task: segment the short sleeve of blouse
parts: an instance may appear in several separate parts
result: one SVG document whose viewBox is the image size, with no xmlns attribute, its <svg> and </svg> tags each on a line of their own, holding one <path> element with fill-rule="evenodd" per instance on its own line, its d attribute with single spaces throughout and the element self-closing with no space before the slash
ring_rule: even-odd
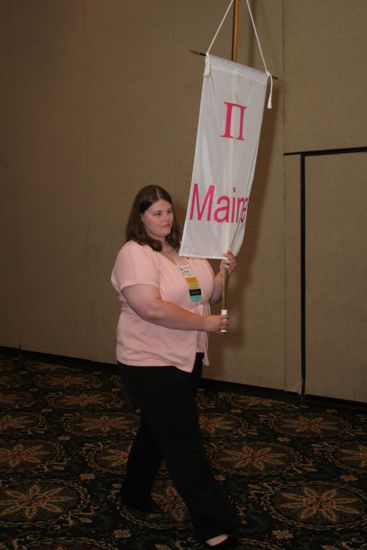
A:
<svg viewBox="0 0 367 550">
<path fill-rule="evenodd" d="M 117 256 L 115 264 L 112 273 L 111 280 L 114 287 L 119 292 L 125 287 L 137 284 L 148 284 L 159 288 L 159 273 L 157 265 L 154 258 L 154 252 L 148 245 L 140 245 L 133 241 L 128 241 L 120 250 Z"/>
</svg>

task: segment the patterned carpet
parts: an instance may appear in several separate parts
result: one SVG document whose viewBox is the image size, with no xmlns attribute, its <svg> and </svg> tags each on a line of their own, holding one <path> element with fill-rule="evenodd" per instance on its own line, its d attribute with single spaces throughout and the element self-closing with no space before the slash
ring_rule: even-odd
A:
<svg viewBox="0 0 367 550">
<path fill-rule="evenodd" d="M 0 359 L 0 550 L 150 550 L 199 550 L 202 546 L 195 541 L 186 510 L 163 467 L 154 489 L 154 497 L 163 510 L 160 514 L 144 515 L 130 512 L 119 503 L 118 495 L 128 451 L 136 425 L 134 409 L 126 397 L 113 366 L 91 365 L 69 360 L 58 363 L 37 360 L 30 354 L 17 357 L 3 354 Z M 199 404 L 206 447 L 217 478 L 223 484 L 243 519 L 240 535 L 241 548 L 251 550 L 367 550 L 367 409 L 299 403 L 295 401 L 265 398 L 233 391 L 218 391 L 218 385 L 208 384 L 199 391 Z"/>
</svg>

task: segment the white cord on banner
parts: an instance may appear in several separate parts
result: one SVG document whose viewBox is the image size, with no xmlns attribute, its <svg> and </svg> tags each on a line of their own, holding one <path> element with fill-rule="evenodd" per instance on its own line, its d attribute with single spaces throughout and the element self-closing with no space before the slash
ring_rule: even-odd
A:
<svg viewBox="0 0 367 550">
<path fill-rule="evenodd" d="M 216 39 L 225 20 L 233 3 L 234 0 L 231 0 L 229 5 L 221 22 L 216 32 L 208 49 L 206 53 L 206 55 L 208 55 Z"/>
<path fill-rule="evenodd" d="M 249 13 L 254 31 L 257 42 L 262 60 L 268 79 L 270 78 L 270 91 L 267 104 L 267 108 L 270 109 L 272 108 L 273 79 L 271 73 L 268 71 L 263 53 L 254 20 L 249 3 L 249 0 L 246 0 L 246 2 Z M 216 39 L 227 16 L 232 6 L 234 0 L 231 0 L 222 20 L 214 36 L 206 53 L 207 58 L 208 60 L 208 55 Z M 209 68 L 208 66 L 203 74 L 209 74 Z"/>
<path fill-rule="evenodd" d="M 270 77 L 270 91 L 267 106 L 268 110 L 272 108 L 272 99 L 273 83 L 273 79 L 271 73 L 268 71 L 264 56 L 262 50 L 260 41 L 258 35 L 254 20 L 250 6 L 249 1 L 250 0 L 246 0 L 246 2 L 254 31 L 258 46 L 265 70 L 265 71 L 267 75 L 269 79 Z"/>
</svg>

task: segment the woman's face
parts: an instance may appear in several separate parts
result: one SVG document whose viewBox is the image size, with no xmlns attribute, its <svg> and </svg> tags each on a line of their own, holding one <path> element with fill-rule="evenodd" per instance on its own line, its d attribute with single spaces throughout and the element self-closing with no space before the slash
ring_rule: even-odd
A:
<svg viewBox="0 0 367 550">
<path fill-rule="evenodd" d="M 170 233 L 174 217 L 172 204 L 163 199 L 159 199 L 148 208 L 141 216 L 142 221 L 146 231 L 149 236 L 156 240 L 162 241 L 163 242 Z"/>
</svg>

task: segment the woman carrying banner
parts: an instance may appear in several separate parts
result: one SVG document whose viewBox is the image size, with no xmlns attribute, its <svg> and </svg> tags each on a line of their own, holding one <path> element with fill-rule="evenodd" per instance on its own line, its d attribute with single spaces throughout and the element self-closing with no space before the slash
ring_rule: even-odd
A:
<svg viewBox="0 0 367 550">
<path fill-rule="evenodd" d="M 163 457 L 176 487 L 188 507 L 197 538 L 210 547 L 233 547 L 237 543 L 231 535 L 238 525 L 238 519 L 228 499 L 214 478 L 202 444 L 195 397 L 200 380 L 203 362 L 207 364 L 208 332 L 217 333 L 228 329 L 229 320 L 227 315 L 210 315 L 210 304 L 221 299 L 223 274 L 225 269 L 231 274 L 236 266 L 236 260 L 229 251 L 221 262 L 219 272 L 215 277 L 207 260 L 181 257 L 177 253 L 180 245 L 180 234 L 170 195 L 162 187 L 148 186 L 139 191 L 133 203 L 126 230 L 127 240 L 119 252 L 112 273 L 111 281 L 121 300 L 121 310 L 117 328 L 116 353 L 120 372 L 125 388 L 140 409 L 140 426 L 129 454 L 125 479 L 121 492 L 122 502 L 128 507 L 148 513 L 158 511 L 150 493 Z"/>
</svg>

